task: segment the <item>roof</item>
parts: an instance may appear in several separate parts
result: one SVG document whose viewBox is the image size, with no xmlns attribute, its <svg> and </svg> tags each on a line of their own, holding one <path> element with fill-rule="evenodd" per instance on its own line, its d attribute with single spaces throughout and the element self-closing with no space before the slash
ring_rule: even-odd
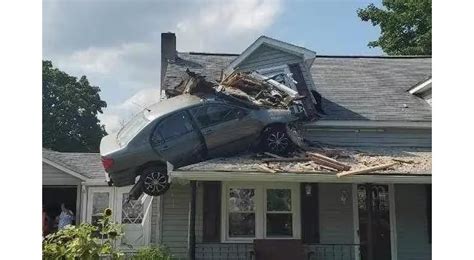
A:
<svg viewBox="0 0 474 260">
<path fill-rule="evenodd" d="M 350 166 L 352 170 L 362 169 L 367 167 L 376 166 L 393 162 L 393 159 L 404 161 L 410 163 L 402 163 L 392 168 L 371 173 L 368 175 L 398 174 L 396 175 L 431 175 L 432 160 L 431 159 L 431 151 L 419 148 L 393 148 L 387 149 L 372 147 L 360 147 L 356 148 L 343 148 L 339 150 L 344 156 L 336 160 Z M 334 175 L 336 173 L 323 169 L 315 169 L 307 162 L 279 162 L 263 163 L 260 157 L 254 154 L 244 154 L 242 155 L 224 158 L 218 158 L 179 168 L 178 171 L 189 172 L 197 171 L 202 172 L 267 172 L 260 169 L 262 165 L 275 170 L 279 173 L 324 173 Z"/>
<path fill-rule="evenodd" d="M 431 77 L 431 57 L 423 56 L 317 56 L 310 70 L 317 90 L 322 96 L 322 106 L 325 113 L 321 119 L 330 120 L 353 120 L 394 121 L 431 122 L 431 106 L 422 99 L 409 93 L 407 89 Z M 180 83 L 187 68 L 204 76 L 209 80 L 219 81 L 223 70 L 239 55 L 228 54 L 191 53 L 178 53 L 178 58 L 168 64 L 165 77 L 163 89 L 176 86 Z"/>
<path fill-rule="evenodd" d="M 385 121 L 431 121 L 431 107 L 424 100 L 409 93 L 407 88 L 431 76 L 431 57 L 369 57 L 326 56 L 317 58 L 310 70 L 317 90 L 322 96 L 322 104 L 324 111 L 327 115 L 321 119 L 336 120 L 362 120 Z"/>
<path fill-rule="evenodd" d="M 43 158 L 53 162 L 72 171 L 81 175 L 88 179 L 105 179 L 105 172 L 102 165 L 99 153 L 81 153 L 59 152 L 43 149 Z"/>
</svg>

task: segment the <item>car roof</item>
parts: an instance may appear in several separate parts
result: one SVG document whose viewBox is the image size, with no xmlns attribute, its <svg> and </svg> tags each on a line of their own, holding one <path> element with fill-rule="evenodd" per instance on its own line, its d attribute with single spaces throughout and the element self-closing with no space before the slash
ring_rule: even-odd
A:
<svg viewBox="0 0 474 260">
<path fill-rule="evenodd" d="M 183 94 L 178 96 L 163 100 L 150 106 L 145 109 L 145 115 L 150 121 L 167 114 L 178 110 L 193 106 L 199 104 L 204 103 L 206 100 L 194 95 L 187 94 Z"/>
</svg>

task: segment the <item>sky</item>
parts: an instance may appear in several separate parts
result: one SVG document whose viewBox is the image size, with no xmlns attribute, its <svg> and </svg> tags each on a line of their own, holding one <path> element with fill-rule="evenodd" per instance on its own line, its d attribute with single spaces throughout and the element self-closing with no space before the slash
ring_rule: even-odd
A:
<svg viewBox="0 0 474 260">
<path fill-rule="evenodd" d="M 261 35 L 265 35 L 311 49 L 320 55 L 383 55 L 381 49 L 367 47 L 367 43 L 378 38 L 380 29 L 360 20 L 356 13 L 357 9 L 366 7 L 370 3 L 380 6 L 382 0 L 229 0 L 225 1 L 183 0 L 94 0 L 43 0 L 43 59 L 52 61 L 54 66 L 75 77 L 86 75 L 92 85 L 101 87 L 101 99 L 107 102 L 107 107 L 99 118 L 109 133 L 117 131 L 124 122 L 144 107 L 159 101 L 160 85 L 160 38 L 162 32 L 176 32 L 178 51 L 240 53 Z"/>
</svg>

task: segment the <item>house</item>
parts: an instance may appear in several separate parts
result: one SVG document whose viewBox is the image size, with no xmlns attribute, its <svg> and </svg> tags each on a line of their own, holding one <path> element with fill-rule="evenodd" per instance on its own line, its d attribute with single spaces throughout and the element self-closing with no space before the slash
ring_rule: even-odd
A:
<svg viewBox="0 0 474 260">
<path fill-rule="evenodd" d="M 305 124 L 304 137 L 319 146 L 339 147 L 352 152 L 361 160 L 365 158 L 375 162 L 389 158 L 400 158 L 409 163 L 391 170 L 338 178 L 335 173 L 308 172 L 304 173 L 288 170 L 270 174 L 255 167 L 255 158 L 243 156 L 230 158 L 220 158 L 176 169 L 170 172 L 172 185 L 165 195 L 153 198 L 145 196 L 136 201 L 126 201 L 126 195 L 130 187 L 119 188 L 106 186 L 98 154 L 80 154 L 43 151 L 43 177 L 45 189 L 66 186 L 76 190 L 76 206 L 80 221 L 92 222 L 97 213 L 108 207 L 113 208 L 116 221 L 123 223 L 127 234 L 125 240 L 136 247 L 149 244 L 165 244 L 176 257 L 187 259 L 286 259 L 290 257 L 296 259 L 431 259 L 431 57 L 323 56 L 304 48 L 263 36 L 258 39 L 239 55 L 231 54 L 180 52 L 176 51 L 176 36 L 172 33 L 162 33 L 161 90 L 177 86 L 186 68 L 217 81 L 235 71 L 257 71 L 268 76 L 280 73 L 292 73 L 297 91 L 305 96 L 304 106 L 308 114 L 314 115 L 319 119 Z M 49 185 L 45 178 L 46 172 L 54 170 L 54 176 L 48 173 Z M 62 184 L 61 179 L 69 180 L 73 184 Z"/>
<path fill-rule="evenodd" d="M 213 160 L 175 170 L 171 173 L 174 183 L 168 192 L 160 197 L 161 225 L 158 241 L 169 246 L 176 255 L 183 256 L 196 254 L 196 259 L 250 259 L 249 250 L 263 255 L 267 247 L 274 248 L 272 258 L 299 247 L 312 259 L 431 259 L 431 166 L 402 172 L 376 173 L 338 178 L 334 175 L 285 173 L 270 174 L 246 167 L 251 161 Z M 318 112 L 319 120 L 306 124 L 304 137 L 321 145 L 351 147 L 355 149 L 379 149 L 379 153 L 390 152 L 410 157 L 428 156 L 431 163 L 431 106 L 420 92 L 428 92 L 425 81 L 431 78 L 431 57 L 329 56 L 316 55 L 313 51 L 263 36 L 258 39 L 239 55 L 210 53 L 177 52 L 175 34 L 165 32 L 162 36 L 162 90 L 178 84 L 183 71 L 188 69 L 216 80 L 235 71 L 257 71 L 271 73 L 291 72 L 297 83 L 300 94 L 312 93 L 311 98 L 322 111 Z M 286 200 L 288 206 L 276 209 L 269 205 L 275 197 Z M 301 239 L 302 245 L 282 244 L 281 238 Z"/>
<path fill-rule="evenodd" d="M 75 223 L 78 224 L 83 222 L 94 223 L 106 208 L 112 208 L 116 222 L 124 224 L 125 234 L 122 243 L 136 247 L 148 245 L 151 241 L 150 237 L 154 236 L 153 227 L 157 224 L 152 222 L 152 217 L 156 219 L 157 209 L 152 209 L 153 198 L 146 196 L 136 201 L 127 201 L 128 193 L 131 187 L 110 187 L 105 180 L 105 173 L 98 153 L 64 153 L 43 149 L 43 207 L 51 218 L 60 214 L 60 204 L 63 203 L 76 214 Z M 153 211 L 155 215 L 151 216 Z"/>
</svg>

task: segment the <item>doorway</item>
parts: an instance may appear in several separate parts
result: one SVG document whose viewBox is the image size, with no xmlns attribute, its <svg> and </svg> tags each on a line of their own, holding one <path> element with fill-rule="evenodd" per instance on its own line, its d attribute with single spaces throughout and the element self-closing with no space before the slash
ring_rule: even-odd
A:
<svg viewBox="0 0 474 260">
<path fill-rule="evenodd" d="M 46 214 L 48 219 L 47 228 L 47 233 L 54 233 L 57 229 L 57 223 L 56 219 L 61 212 L 61 203 L 65 204 L 66 208 L 70 209 L 76 217 L 78 215 L 77 208 L 77 186 L 43 186 L 42 193 L 42 198 L 43 208 Z M 73 219 L 73 225 L 77 224 L 77 219 Z"/>
<path fill-rule="evenodd" d="M 361 246 L 360 251 L 361 260 L 374 260 L 378 259 L 391 260 L 391 240 L 390 209 L 389 186 L 380 184 L 357 184 L 358 204 L 359 228 L 359 238 Z"/>
</svg>

